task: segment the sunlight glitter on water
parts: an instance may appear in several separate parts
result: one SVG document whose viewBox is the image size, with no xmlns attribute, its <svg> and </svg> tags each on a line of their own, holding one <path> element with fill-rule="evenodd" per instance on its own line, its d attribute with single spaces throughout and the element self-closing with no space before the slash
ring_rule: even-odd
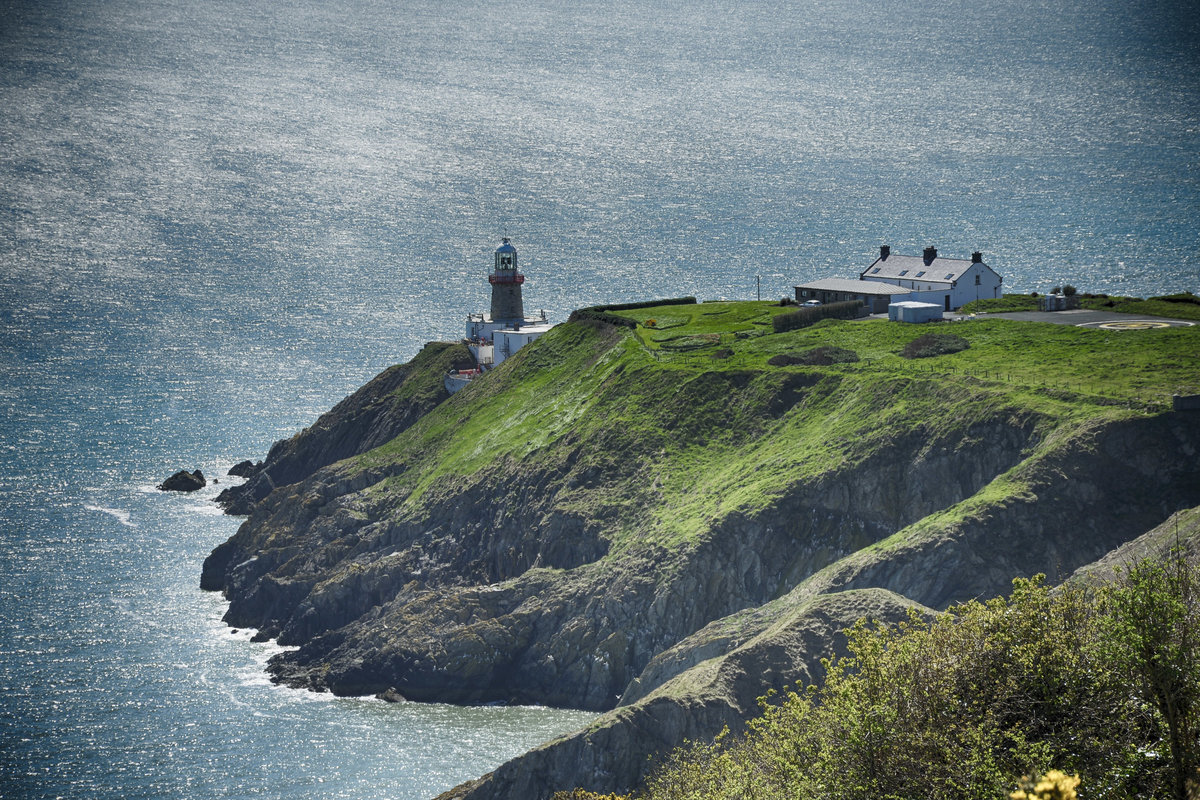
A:
<svg viewBox="0 0 1200 800">
<path fill-rule="evenodd" d="M 930 244 L 961 258 L 980 248 L 1014 292 L 1072 282 L 1083 290 L 1151 295 L 1197 288 L 1200 98 L 1196 14 L 1187 4 L 918 2 L 905 5 L 854 2 L 561 4 L 545 2 L 366 4 L 86 1 L 68 4 L 17 4 L 0 27 L 0 136 L 7 146 L 0 162 L 0 454 L 0 740 L 0 794 L 28 797 L 426 797 L 590 717 L 535 709 L 461 709 L 338 699 L 271 686 L 262 673 L 272 649 L 222 627 L 223 601 L 196 589 L 203 556 L 237 529 L 210 504 L 216 485 L 191 498 L 163 495 L 153 487 L 175 470 L 200 468 L 211 478 L 297 431 L 386 366 L 410 358 L 426 341 L 459 337 L 465 313 L 487 308 L 487 260 L 500 235 L 513 235 L 529 277 L 525 304 L 563 320 L 572 307 L 656 296 L 740 297 L 789 295 L 796 282 L 858 272 L 884 242 L 910 253 Z"/>
</svg>

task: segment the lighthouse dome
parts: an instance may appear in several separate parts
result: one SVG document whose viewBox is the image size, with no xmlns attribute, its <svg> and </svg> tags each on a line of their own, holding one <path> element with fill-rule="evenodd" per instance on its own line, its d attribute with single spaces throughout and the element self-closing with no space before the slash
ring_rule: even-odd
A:
<svg viewBox="0 0 1200 800">
<path fill-rule="evenodd" d="M 506 237 L 502 239 L 502 243 L 495 251 L 495 269 L 498 271 L 502 270 L 508 271 L 517 269 L 517 252 L 515 247 L 511 244 L 509 239 Z"/>
</svg>

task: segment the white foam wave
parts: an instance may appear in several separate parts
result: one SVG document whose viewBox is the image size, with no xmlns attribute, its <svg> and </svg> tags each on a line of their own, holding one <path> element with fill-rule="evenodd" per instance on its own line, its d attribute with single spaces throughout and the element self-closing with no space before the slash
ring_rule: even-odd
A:
<svg viewBox="0 0 1200 800">
<path fill-rule="evenodd" d="M 133 528 L 137 527 L 136 523 L 131 521 L 131 512 L 126 510 L 94 505 L 85 505 L 84 507 L 88 510 L 107 514 L 113 517 L 125 526 Z"/>
</svg>

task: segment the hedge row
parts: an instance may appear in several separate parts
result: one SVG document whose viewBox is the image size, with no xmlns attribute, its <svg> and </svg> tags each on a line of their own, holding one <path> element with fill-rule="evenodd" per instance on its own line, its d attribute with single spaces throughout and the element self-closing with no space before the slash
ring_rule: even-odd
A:
<svg viewBox="0 0 1200 800">
<path fill-rule="evenodd" d="M 589 320 L 622 327 L 637 328 L 637 321 L 599 310 L 598 307 L 577 309 L 570 314 L 568 321 L 575 322 Z"/>
<path fill-rule="evenodd" d="M 655 306 L 696 304 L 696 297 L 675 298 L 618 304 L 601 305 L 577 309 L 570 314 L 569 321 L 593 320 L 617 326 L 636 328 L 638 323 L 634 320 L 611 313 L 613 311 L 624 311 Z"/>
<path fill-rule="evenodd" d="M 862 301 L 855 300 L 835 303 L 819 306 L 803 307 L 793 312 L 776 315 L 773 319 L 773 326 L 774 332 L 778 333 L 807 327 L 825 318 L 850 319 L 857 318 L 863 305 Z"/>
<path fill-rule="evenodd" d="M 680 305 L 697 304 L 697 299 L 693 296 L 664 299 L 634 302 L 619 304 L 611 304 L 589 307 L 593 310 L 602 311 L 622 311 L 650 307 L 672 305 Z"/>
</svg>

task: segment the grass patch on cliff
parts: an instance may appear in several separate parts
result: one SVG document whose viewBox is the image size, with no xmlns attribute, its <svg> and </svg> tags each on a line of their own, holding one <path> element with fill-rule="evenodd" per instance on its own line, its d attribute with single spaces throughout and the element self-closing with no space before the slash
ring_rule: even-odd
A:
<svg viewBox="0 0 1200 800">
<path fill-rule="evenodd" d="M 1173 295 L 1146 299 L 1134 298 L 1115 298 L 1083 296 L 1082 301 L 1083 307 L 1101 310 L 1111 310 L 1123 313 L 1191 320 L 1200 320 L 1200 298 L 1190 292 Z"/>
<path fill-rule="evenodd" d="M 1123 404 L 1166 407 L 1172 394 L 1200 391 L 1197 374 L 1200 334 L 1196 329 L 1182 328 L 1142 331 L 1108 331 L 997 319 L 979 319 L 934 327 L 936 331 L 962 337 L 971 345 L 965 351 L 935 359 L 933 363 L 905 363 L 897 356 L 915 339 L 929 332 L 930 326 L 913 326 L 873 319 L 853 321 L 828 320 L 807 329 L 780 334 L 764 333 L 773 315 L 788 310 L 773 303 L 740 302 L 736 303 L 709 303 L 690 307 L 690 322 L 670 328 L 671 341 L 707 335 L 709 346 L 693 352 L 673 352 L 662 347 L 653 329 L 639 328 L 633 337 L 646 355 L 665 366 L 691 370 L 769 369 L 768 360 L 819 347 L 834 347 L 855 353 L 860 361 L 831 368 L 860 372 L 930 373 L 950 380 L 963 379 L 1002 383 L 1013 389 L 1057 393 L 1069 403 Z M 637 320 L 654 318 L 664 308 L 647 308 L 621 314 Z M 731 351 L 718 362 L 709 355 L 719 349 Z M 679 319 L 678 306 L 668 309 Z"/>
<path fill-rule="evenodd" d="M 652 540 L 669 546 L 696 538 L 733 512 L 752 516 L 803 484 L 851 469 L 900 438 L 953 438 L 981 420 L 1003 418 L 1035 419 L 1045 427 L 1164 411 L 1172 393 L 1200 393 L 1200 328 L 1114 332 L 1005 320 L 978 320 L 937 327 L 969 341 L 969 349 L 915 362 L 901 357 L 903 349 L 930 328 L 876 320 L 826 321 L 799 331 L 771 334 L 770 319 L 787 309 L 771 303 L 739 302 L 637 309 L 620 313 L 638 321 L 670 319 L 669 330 L 620 328 L 593 322 L 565 323 L 522 350 L 495 371 L 448 400 L 391 443 L 358 458 L 351 469 L 402 463 L 408 467 L 379 490 L 407 496 L 411 507 L 434 485 L 553 465 L 564 481 L 545 488 L 562 494 L 564 508 L 605 519 L 615 548 Z M 772 366 L 769 361 L 818 348 L 854 352 L 858 361 Z M 709 344 L 693 352 L 664 349 L 661 337 L 689 337 Z M 707 351 L 719 347 L 729 355 L 714 360 Z"/>
</svg>

